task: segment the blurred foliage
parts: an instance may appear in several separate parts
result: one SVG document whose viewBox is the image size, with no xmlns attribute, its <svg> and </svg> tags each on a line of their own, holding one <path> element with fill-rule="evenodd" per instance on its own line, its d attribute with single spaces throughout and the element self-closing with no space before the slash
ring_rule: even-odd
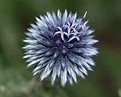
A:
<svg viewBox="0 0 121 97">
<path fill-rule="evenodd" d="M 0 97 L 121 97 L 121 0 L 65 0 L 0 0 Z M 22 58 L 23 54 L 23 50 L 20 48 L 25 45 L 23 44 L 22 40 L 25 36 L 24 35 L 26 28 L 30 27 L 30 23 L 34 22 L 36 16 L 42 15 L 46 13 L 46 11 L 55 11 L 59 8 L 62 12 L 66 9 L 73 12 L 77 12 L 79 16 L 82 16 L 87 9 L 88 13 L 88 17 L 90 21 L 89 24 L 93 28 L 95 29 L 96 38 L 100 42 L 96 44 L 99 49 L 100 54 L 94 57 L 95 61 L 96 61 L 96 65 L 93 72 L 89 72 L 89 77 L 88 75 L 84 81 L 79 78 L 78 83 L 71 86 L 67 83 L 66 87 L 61 87 L 59 81 L 57 83 L 54 87 L 51 87 L 49 78 L 42 82 L 35 80 L 39 77 L 32 78 L 31 69 L 26 69 L 26 64 Z"/>
</svg>

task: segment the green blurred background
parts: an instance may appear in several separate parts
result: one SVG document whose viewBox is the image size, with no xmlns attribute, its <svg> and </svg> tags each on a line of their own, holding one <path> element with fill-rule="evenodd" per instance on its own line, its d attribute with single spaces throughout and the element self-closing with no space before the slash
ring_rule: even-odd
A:
<svg viewBox="0 0 121 97">
<path fill-rule="evenodd" d="M 121 0 L 0 0 L 0 97 L 121 97 Z M 59 8 L 62 12 L 66 9 L 73 12 L 77 12 L 79 17 L 83 16 L 84 12 L 88 11 L 87 17 L 90 21 L 89 20 L 89 24 L 95 31 L 96 39 L 100 40 L 95 46 L 99 48 L 99 52 L 98 56 L 95 56 L 94 59 L 96 62 L 96 66 L 92 68 L 95 70 L 93 72 L 89 72 L 89 76 L 87 76 L 85 80 L 79 79 L 78 83 L 71 86 L 67 83 L 65 88 L 60 86 L 60 81 L 52 88 L 50 84 L 50 79 L 45 79 L 42 83 L 37 80 L 36 81 L 37 77 L 33 78 L 31 73 L 32 69 L 27 69 L 26 66 L 25 60 L 22 59 L 23 54 L 23 50 L 21 49 L 25 44 L 21 41 L 25 37 L 24 33 L 29 26 L 30 28 L 30 23 L 34 23 L 36 16 L 42 15 L 46 13 L 46 11 L 57 11 Z"/>
</svg>

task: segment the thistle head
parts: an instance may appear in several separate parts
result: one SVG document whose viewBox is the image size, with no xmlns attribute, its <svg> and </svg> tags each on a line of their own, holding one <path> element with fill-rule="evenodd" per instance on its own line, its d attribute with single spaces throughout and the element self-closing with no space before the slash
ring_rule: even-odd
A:
<svg viewBox="0 0 121 97">
<path fill-rule="evenodd" d="M 61 78 L 61 84 L 63 87 L 68 80 L 72 85 L 73 81 L 77 83 L 77 76 L 80 76 L 81 78 L 85 78 L 84 76 L 88 74 L 87 70 L 92 70 L 92 66 L 96 65 L 95 64 L 91 57 L 97 54 L 98 53 L 97 49 L 92 45 L 98 41 L 94 39 L 92 34 L 94 31 L 87 26 L 88 21 L 83 21 L 86 16 L 87 12 L 85 12 L 84 16 L 81 18 L 77 18 L 77 14 L 68 13 L 66 9 L 63 15 L 58 9 L 57 13 L 52 13 L 46 12 L 48 13 L 44 16 L 40 16 L 39 18 L 36 18 L 36 22 L 35 24 L 31 24 L 31 29 L 30 27 L 26 33 L 24 33 L 28 36 L 23 40 L 28 44 L 24 47 L 25 51 L 25 55 L 24 58 L 27 58 L 28 66 L 28 67 L 33 66 L 34 66 L 33 75 L 40 74 L 40 80 L 42 80 L 48 76 L 50 75 L 51 77 L 51 84 L 54 85 L 57 78 Z"/>
</svg>

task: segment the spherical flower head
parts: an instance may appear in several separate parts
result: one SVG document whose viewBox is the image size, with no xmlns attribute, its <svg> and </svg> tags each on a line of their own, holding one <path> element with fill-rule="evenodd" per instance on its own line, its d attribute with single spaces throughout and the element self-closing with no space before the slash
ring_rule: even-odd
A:
<svg viewBox="0 0 121 97">
<path fill-rule="evenodd" d="M 48 76 L 50 75 L 51 77 L 51 84 L 54 85 L 57 78 L 61 78 L 61 85 L 64 86 L 67 81 L 69 81 L 71 85 L 74 82 L 72 81 L 77 82 L 77 76 L 80 76 L 81 78 L 85 78 L 84 76 L 88 74 L 87 70 L 92 70 L 92 66 L 96 65 L 95 64 L 91 57 L 99 52 L 97 50 L 93 45 L 98 41 L 94 39 L 92 34 L 94 31 L 90 29 L 87 25 L 88 21 L 83 22 L 85 17 L 86 17 L 87 12 L 85 12 L 84 16 L 81 18 L 77 18 L 77 14 L 68 13 L 66 9 L 63 15 L 58 9 L 57 13 L 52 13 L 46 12 L 48 13 L 44 16 L 40 16 L 39 18 L 36 18 L 36 24 L 31 24 L 31 28 L 28 29 L 28 32 L 26 32 L 27 37 L 23 40 L 28 44 L 24 47 L 25 53 L 24 59 L 25 58 L 27 58 L 28 66 L 28 67 L 32 66 L 34 67 L 33 74 L 33 75 L 40 74 L 40 80 L 42 80 Z"/>
</svg>

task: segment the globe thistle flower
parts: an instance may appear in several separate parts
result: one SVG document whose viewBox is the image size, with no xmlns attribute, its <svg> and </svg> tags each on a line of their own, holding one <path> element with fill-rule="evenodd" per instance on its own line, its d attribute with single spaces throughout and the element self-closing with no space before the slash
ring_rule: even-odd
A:
<svg viewBox="0 0 121 97">
<path fill-rule="evenodd" d="M 39 18 L 36 18 L 36 24 L 31 24 L 31 28 L 28 29 L 28 32 L 24 33 L 28 36 L 23 40 L 28 44 L 24 47 L 25 51 L 25 55 L 24 58 L 27 58 L 28 66 L 28 67 L 32 66 L 34 67 L 33 74 L 33 75 L 40 74 L 41 74 L 40 79 L 41 80 L 45 79 L 46 77 L 50 75 L 51 77 L 51 84 L 54 85 L 57 78 L 61 78 L 61 85 L 64 86 L 67 81 L 69 81 L 71 85 L 74 82 L 72 81 L 77 82 L 77 76 L 81 76 L 79 77 L 84 78 L 86 77 L 84 76 L 88 74 L 87 70 L 92 70 L 92 66 L 96 65 L 95 64 L 91 57 L 99 52 L 97 50 L 93 45 L 98 41 L 94 39 L 93 40 L 94 35 L 91 35 L 94 31 L 87 26 L 88 21 L 83 21 L 86 16 L 87 12 L 85 12 L 84 16 L 81 18 L 77 18 L 77 13 L 73 14 L 70 12 L 69 14 L 66 9 L 63 15 L 58 9 L 57 13 L 52 13 L 46 12 L 48 13 L 44 16 L 40 16 Z"/>
</svg>

